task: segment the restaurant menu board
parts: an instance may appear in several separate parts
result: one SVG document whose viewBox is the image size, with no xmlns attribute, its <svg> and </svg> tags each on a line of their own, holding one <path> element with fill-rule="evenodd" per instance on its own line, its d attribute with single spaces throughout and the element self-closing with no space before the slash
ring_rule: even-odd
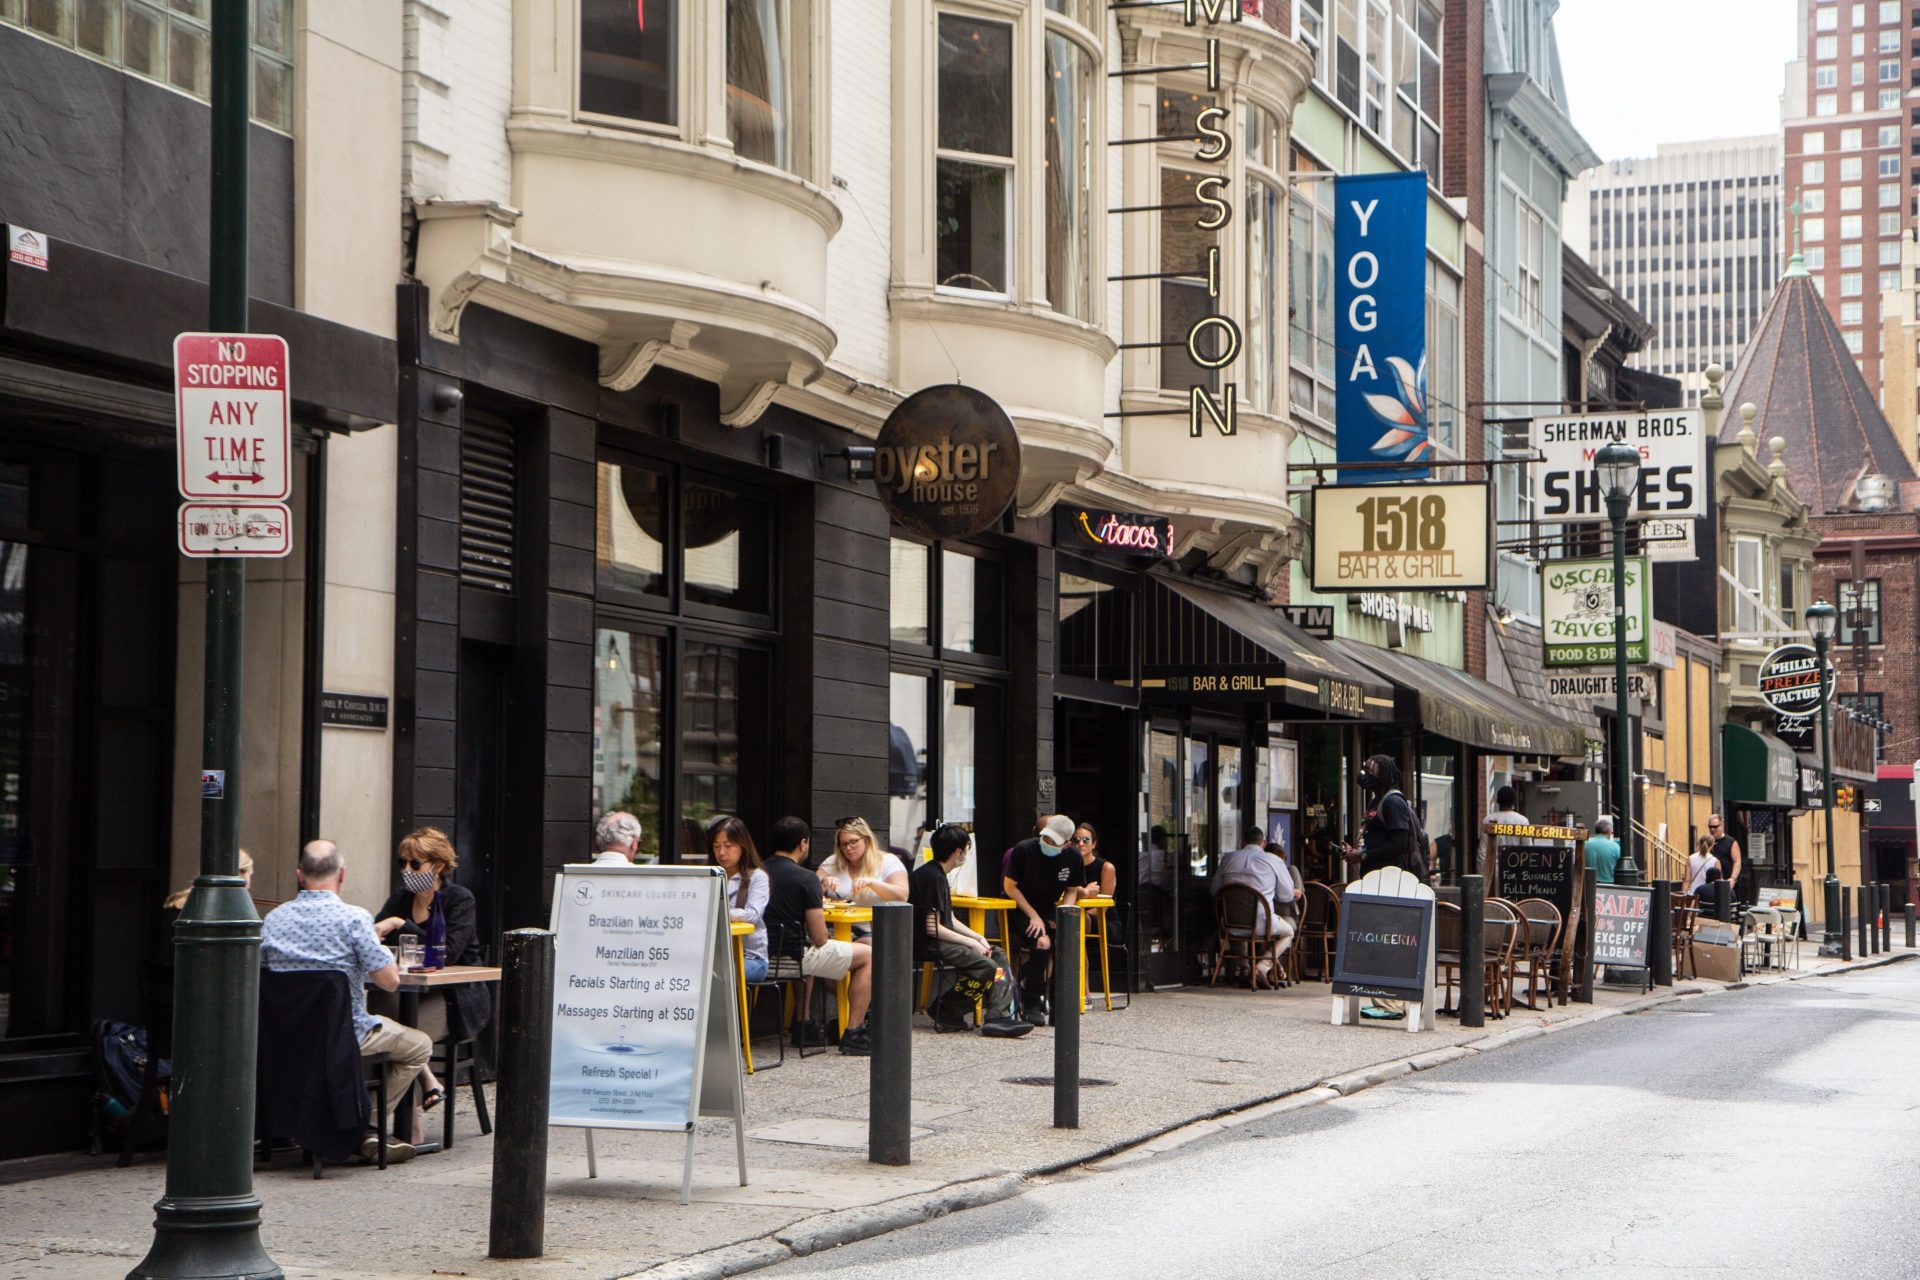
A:
<svg viewBox="0 0 1920 1280">
<path fill-rule="evenodd" d="M 1350 892 L 1342 897 L 1333 986 L 1334 996 L 1362 996 L 1421 1001 L 1426 990 L 1434 913 L 1433 898 L 1388 897 Z"/>
<path fill-rule="evenodd" d="M 1501 841 L 1497 859 L 1498 877 L 1495 895 L 1513 902 L 1528 898 L 1539 898 L 1551 902 L 1559 911 L 1563 920 L 1570 917 L 1574 899 L 1576 860 L 1574 846 L 1569 844 L 1523 844 L 1510 837 Z"/>
<path fill-rule="evenodd" d="M 1599 886 L 1595 895 L 1593 962 L 1617 968 L 1648 969 L 1652 894 L 1651 888 L 1609 886 Z"/>
<path fill-rule="evenodd" d="M 726 932 L 723 880 L 717 868 L 695 866 L 568 866 L 557 875 L 551 918 L 557 938 L 553 1015 L 549 1125 L 687 1131 L 700 1113 L 733 1115 L 740 1093 L 731 945 Z"/>
</svg>

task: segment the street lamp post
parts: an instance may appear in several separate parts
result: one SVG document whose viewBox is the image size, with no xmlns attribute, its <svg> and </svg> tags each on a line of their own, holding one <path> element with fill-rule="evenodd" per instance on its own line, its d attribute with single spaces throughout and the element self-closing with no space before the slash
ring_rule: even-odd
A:
<svg viewBox="0 0 1920 1280">
<path fill-rule="evenodd" d="M 1639 481 L 1641 458 L 1638 450 L 1617 440 L 1602 447 L 1595 455 L 1594 464 L 1612 528 L 1614 596 L 1614 666 L 1615 670 L 1614 783 L 1621 855 L 1616 871 L 1617 884 L 1636 885 L 1640 873 L 1633 855 L 1633 827 L 1631 738 L 1628 705 L 1626 578 L 1625 548 L 1627 511 Z"/>
<path fill-rule="evenodd" d="M 1827 854 L 1827 867 L 1824 885 L 1825 930 L 1820 955 L 1840 956 L 1843 949 L 1839 926 L 1841 890 L 1835 868 L 1834 823 L 1834 787 L 1831 763 L 1831 721 L 1830 686 L 1827 677 L 1828 651 L 1837 629 L 1838 611 L 1831 603 L 1821 599 L 1806 610 L 1806 618 L 1816 653 L 1819 696 L 1823 782 L 1823 805 Z"/>
</svg>

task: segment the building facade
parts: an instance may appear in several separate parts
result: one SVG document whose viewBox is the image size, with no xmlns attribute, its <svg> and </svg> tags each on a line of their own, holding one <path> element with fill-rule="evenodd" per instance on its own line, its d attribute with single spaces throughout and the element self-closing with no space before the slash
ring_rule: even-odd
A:
<svg viewBox="0 0 1920 1280">
<path fill-rule="evenodd" d="M 1567 240 L 1652 324 L 1652 334 L 1632 361 L 1635 368 L 1682 380 L 1688 404 L 1697 404 L 1704 387 L 1702 372 L 1712 364 L 1731 370 L 1760 318 L 1783 265 L 1780 140 L 1775 135 L 1659 145 L 1653 157 L 1614 160 L 1584 172 L 1570 185 L 1565 215 Z"/>
</svg>

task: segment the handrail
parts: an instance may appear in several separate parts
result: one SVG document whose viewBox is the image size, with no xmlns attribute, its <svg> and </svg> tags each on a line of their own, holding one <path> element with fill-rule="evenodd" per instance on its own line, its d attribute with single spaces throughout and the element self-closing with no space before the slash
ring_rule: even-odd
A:
<svg viewBox="0 0 1920 1280">
<path fill-rule="evenodd" d="M 1635 818 L 1631 823 L 1632 831 L 1641 838 L 1650 855 L 1644 877 L 1647 881 L 1662 879 L 1684 885 L 1687 879 L 1687 855 L 1657 835 Z"/>
</svg>

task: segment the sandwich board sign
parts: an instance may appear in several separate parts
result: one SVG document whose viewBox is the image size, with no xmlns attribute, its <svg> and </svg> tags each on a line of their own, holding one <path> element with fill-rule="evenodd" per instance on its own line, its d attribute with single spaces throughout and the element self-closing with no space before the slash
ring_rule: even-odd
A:
<svg viewBox="0 0 1920 1280">
<path fill-rule="evenodd" d="M 597 1177 L 592 1131 L 603 1128 L 685 1133 L 682 1203 L 691 1203 L 695 1126 L 700 1115 L 729 1116 L 735 1121 L 739 1185 L 747 1185 L 744 1102 L 735 975 L 722 872 L 707 866 L 568 865 L 556 877 L 550 925 L 557 934 L 548 1125 L 585 1129 L 590 1177 Z"/>
<path fill-rule="evenodd" d="M 1410 1002 L 1404 1024 L 1408 1032 L 1435 1029 L 1434 953 L 1435 894 L 1413 875 L 1399 868 L 1384 868 L 1359 879 L 1342 895 L 1333 980 L 1332 1025 L 1352 1025 L 1360 1022 L 1360 997 Z"/>
</svg>

